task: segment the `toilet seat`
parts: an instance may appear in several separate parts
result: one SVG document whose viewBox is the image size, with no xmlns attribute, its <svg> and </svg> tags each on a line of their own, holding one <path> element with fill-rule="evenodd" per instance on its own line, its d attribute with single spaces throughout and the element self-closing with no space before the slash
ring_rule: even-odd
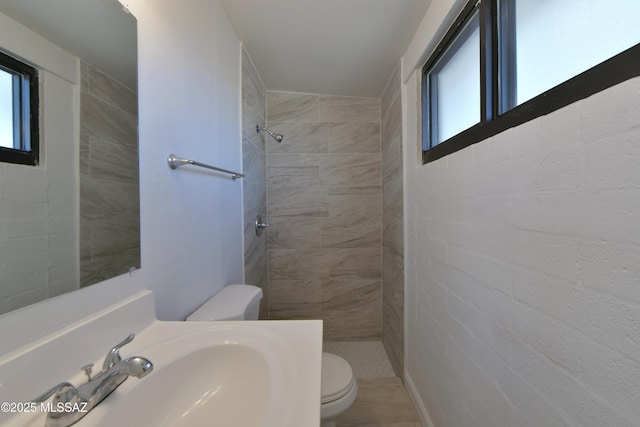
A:
<svg viewBox="0 0 640 427">
<path fill-rule="evenodd" d="M 351 367 L 343 358 L 333 354 L 324 352 L 322 355 L 322 368 L 321 391 L 321 403 L 326 404 L 338 400 L 346 395 L 354 387 L 355 381 Z"/>
</svg>

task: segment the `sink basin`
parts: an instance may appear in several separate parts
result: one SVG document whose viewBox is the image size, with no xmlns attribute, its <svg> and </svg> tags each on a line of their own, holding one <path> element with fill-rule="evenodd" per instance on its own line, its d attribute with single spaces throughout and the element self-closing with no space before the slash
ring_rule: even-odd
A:
<svg viewBox="0 0 640 427">
<path fill-rule="evenodd" d="M 129 378 L 74 426 L 85 427 L 128 425 L 163 427 L 182 427 L 216 426 L 227 427 L 306 427 L 319 426 L 320 414 L 320 383 L 322 322 L 317 321 L 165 322 L 154 321 L 121 350 L 122 357 L 141 356 L 150 360 L 154 366 L 153 371 L 143 378 Z M 2 426 L 44 426 L 44 414 L 22 414 Z M 69 381 L 77 385 L 87 380 L 79 373 Z M 101 360 L 96 360 L 96 366 L 100 366 Z"/>
<path fill-rule="evenodd" d="M 283 391 L 275 389 L 267 360 L 256 351 L 248 347 L 235 345 L 219 345 L 198 350 L 166 365 L 147 378 L 147 381 L 131 382 L 132 388 L 126 392 L 136 396 L 124 396 L 124 390 L 114 395 L 113 408 L 102 417 L 101 425 L 142 425 L 187 427 L 203 425 L 240 426 L 258 426 L 268 417 L 271 389 L 276 393 Z"/>
<path fill-rule="evenodd" d="M 77 426 L 132 425 L 144 425 L 180 427 L 216 426 L 251 427 L 313 426 L 319 424 L 319 405 L 309 405 L 299 398 L 310 392 L 312 396 L 319 394 L 320 382 L 315 373 L 308 372 L 307 362 L 318 359 L 316 372 L 320 373 L 320 345 L 321 327 L 318 328 L 318 346 L 310 345 L 309 334 L 304 332 L 315 323 L 317 328 L 320 322 L 158 322 L 140 335 L 122 353 L 147 357 L 154 365 L 154 371 L 143 379 L 130 378 L 81 421 Z M 305 407 L 312 415 L 300 425 L 300 406 Z"/>
</svg>

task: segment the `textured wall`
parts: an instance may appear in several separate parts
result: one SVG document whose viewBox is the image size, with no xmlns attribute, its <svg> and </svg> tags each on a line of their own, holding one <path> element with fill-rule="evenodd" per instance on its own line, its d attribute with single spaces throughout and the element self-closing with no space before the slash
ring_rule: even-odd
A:
<svg viewBox="0 0 640 427">
<path fill-rule="evenodd" d="M 266 154 L 264 134 L 256 132 L 256 125 L 264 126 L 266 118 L 266 89 L 247 52 L 243 49 L 242 66 L 242 134 L 243 170 L 246 176 L 243 180 L 244 238 L 244 249 L 245 283 L 261 287 L 264 295 L 260 307 L 260 318 L 268 318 L 269 295 L 267 284 L 268 280 L 267 273 L 267 231 L 262 232 L 261 236 L 256 236 L 255 227 L 256 216 L 261 214 L 266 222 L 267 206 Z"/>
<path fill-rule="evenodd" d="M 83 62 L 81 66 L 80 117 L 80 283 L 82 287 L 126 273 L 132 268 L 140 268 L 139 176 L 138 171 L 137 94 L 98 70 Z"/>
<path fill-rule="evenodd" d="M 640 175 L 637 168 L 640 161 L 640 79 L 636 78 L 426 165 L 419 165 L 416 104 L 418 79 L 413 79 L 407 87 L 408 150 L 407 177 L 408 253 L 408 355 L 406 371 L 414 395 L 436 426 L 640 426 L 640 328 Z"/>
<path fill-rule="evenodd" d="M 273 226 L 269 230 L 269 263 L 270 315 L 271 319 L 323 318 L 325 338 L 330 340 L 379 338 L 381 326 L 381 202 L 380 99 L 340 97 L 268 91 L 267 96 L 267 118 L 269 127 L 286 136 L 281 145 L 267 137 L 268 204 Z"/>
<path fill-rule="evenodd" d="M 381 97 L 381 137 L 382 159 L 382 200 L 383 204 L 382 215 L 383 238 L 382 311 L 382 341 L 396 375 L 403 376 L 404 344 L 404 267 L 403 176 L 402 153 L 402 115 L 400 69 L 398 65 Z"/>
</svg>

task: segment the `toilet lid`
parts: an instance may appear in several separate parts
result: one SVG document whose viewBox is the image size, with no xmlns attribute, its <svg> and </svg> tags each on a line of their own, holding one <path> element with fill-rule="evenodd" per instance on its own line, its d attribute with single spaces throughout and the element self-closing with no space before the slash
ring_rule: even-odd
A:
<svg viewBox="0 0 640 427">
<path fill-rule="evenodd" d="M 336 355 L 324 352 L 322 356 L 321 394 L 322 396 L 321 403 L 327 403 L 342 398 L 353 387 L 354 379 L 351 367 L 347 361 Z"/>
</svg>

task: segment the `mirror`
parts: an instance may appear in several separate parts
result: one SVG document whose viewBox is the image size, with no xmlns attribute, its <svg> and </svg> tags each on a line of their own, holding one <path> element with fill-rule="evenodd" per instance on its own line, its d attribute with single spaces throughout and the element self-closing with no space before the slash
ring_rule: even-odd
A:
<svg viewBox="0 0 640 427">
<path fill-rule="evenodd" d="M 34 166 L 0 163 L 0 314 L 125 273 L 140 266 L 137 110 L 137 38 L 135 18 L 125 10 L 118 0 L 1 0 L 0 5 L 0 50 L 36 67 L 39 72 L 40 96 L 40 165 Z"/>
</svg>

